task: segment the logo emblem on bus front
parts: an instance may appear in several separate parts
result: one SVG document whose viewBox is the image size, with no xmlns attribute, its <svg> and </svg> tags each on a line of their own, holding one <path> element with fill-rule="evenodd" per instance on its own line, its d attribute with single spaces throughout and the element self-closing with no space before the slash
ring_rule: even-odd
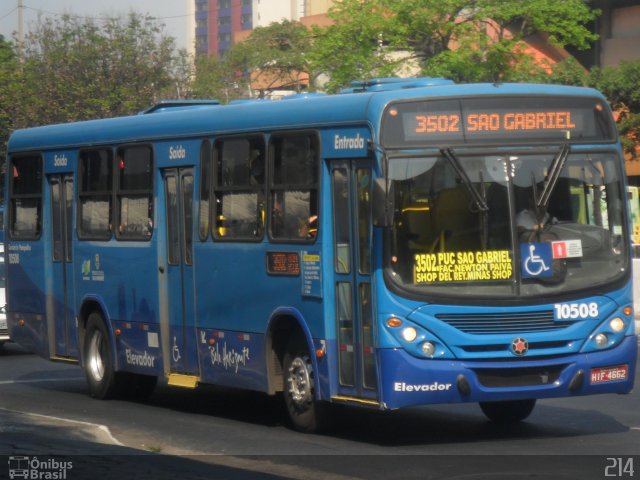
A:
<svg viewBox="0 0 640 480">
<path fill-rule="evenodd" d="M 512 341 L 511 348 L 512 352 L 516 355 L 520 356 L 524 355 L 528 352 L 529 348 L 528 341 L 523 338 L 517 338 Z"/>
</svg>

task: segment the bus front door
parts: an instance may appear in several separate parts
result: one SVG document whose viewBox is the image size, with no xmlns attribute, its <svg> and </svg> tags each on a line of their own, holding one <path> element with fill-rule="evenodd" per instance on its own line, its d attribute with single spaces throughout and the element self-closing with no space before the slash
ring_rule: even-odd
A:
<svg viewBox="0 0 640 480">
<path fill-rule="evenodd" d="M 336 327 L 338 358 L 338 379 L 340 396 L 373 403 L 377 403 L 377 372 L 374 339 L 375 335 L 371 297 L 371 172 L 370 163 L 363 160 L 348 160 L 334 163 L 332 167 L 332 187 L 334 234 L 335 239 L 334 256 Z"/>
<path fill-rule="evenodd" d="M 161 275 L 166 275 L 164 293 L 161 297 L 161 310 L 165 312 L 164 320 L 161 315 L 161 330 L 163 338 L 163 355 L 165 359 L 165 370 L 173 374 L 198 375 L 198 361 L 196 351 L 195 316 L 194 303 L 195 299 L 193 265 L 193 209 L 194 181 L 192 168 L 172 168 L 163 170 L 165 205 L 165 246 L 164 259 L 167 269 L 161 264 L 160 269 Z"/>
<path fill-rule="evenodd" d="M 47 234 L 50 239 L 51 249 L 46 253 L 52 260 L 45 263 L 50 266 L 51 270 L 46 276 L 47 320 L 49 340 L 49 350 L 51 358 L 70 359 L 77 358 L 78 354 L 73 298 L 72 231 L 73 209 L 74 181 L 72 174 L 57 174 L 48 176 L 48 183 L 50 194 L 50 220 Z"/>
</svg>

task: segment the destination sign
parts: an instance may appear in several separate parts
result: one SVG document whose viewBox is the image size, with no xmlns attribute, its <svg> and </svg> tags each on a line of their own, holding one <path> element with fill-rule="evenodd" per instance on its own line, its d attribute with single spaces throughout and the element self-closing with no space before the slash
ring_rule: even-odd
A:
<svg viewBox="0 0 640 480">
<path fill-rule="evenodd" d="M 266 257 L 267 273 L 277 275 L 300 276 L 300 258 L 298 252 L 267 252 Z"/>
<path fill-rule="evenodd" d="M 422 144 L 436 144 L 440 146 L 461 143 L 482 143 L 497 142 L 501 143 L 553 141 L 567 142 L 596 141 L 615 141 L 615 131 L 608 107 L 598 99 L 566 97 L 510 97 L 500 98 L 493 97 L 477 99 L 454 99 L 401 103 L 391 106 L 387 109 L 384 119 L 382 138 L 385 146 L 396 146 Z"/>
<path fill-rule="evenodd" d="M 490 251 L 445 252 L 416 254 L 414 258 L 414 284 L 442 282 L 497 280 L 504 280 L 512 278 L 513 274 L 512 259 L 510 251 L 506 250 Z"/>
</svg>

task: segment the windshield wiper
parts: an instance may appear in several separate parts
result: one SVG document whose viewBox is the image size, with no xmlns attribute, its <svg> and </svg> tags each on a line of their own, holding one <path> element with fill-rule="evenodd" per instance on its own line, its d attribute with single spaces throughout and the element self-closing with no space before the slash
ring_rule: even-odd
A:
<svg viewBox="0 0 640 480">
<path fill-rule="evenodd" d="M 489 211 L 489 208 L 484 199 L 477 190 L 469 178 L 459 161 L 450 148 L 445 149 L 440 149 L 441 154 L 447 159 L 460 179 L 461 179 L 467 189 L 473 198 L 474 202 L 480 211 L 485 212 Z"/>
<path fill-rule="evenodd" d="M 570 148 L 569 144 L 563 144 L 560 150 L 552 161 L 543 190 L 536 203 L 537 210 L 546 212 L 551 194 L 555 187 L 567 158 L 570 152 Z"/>
</svg>

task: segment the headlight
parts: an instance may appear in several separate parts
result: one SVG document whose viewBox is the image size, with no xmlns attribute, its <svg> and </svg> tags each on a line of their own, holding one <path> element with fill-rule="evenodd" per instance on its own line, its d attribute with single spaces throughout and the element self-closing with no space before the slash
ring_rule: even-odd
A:
<svg viewBox="0 0 640 480">
<path fill-rule="evenodd" d="M 413 342 L 417 337 L 417 330 L 413 327 L 407 327 L 402 330 L 402 336 L 405 341 L 409 342 Z"/>
<path fill-rule="evenodd" d="M 625 327 L 624 321 L 620 318 L 619 317 L 615 317 L 610 321 L 609 325 L 611 329 L 615 332 L 621 332 Z"/>
<path fill-rule="evenodd" d="M 602 333 L 600 333 L 595 336 L 594 340 L 596 344 L 599 348 L 603 348 L 607 346 L 608 342 L 608 339 L 606 335 Z"/>
<path fill-rule="evenodd" d="M 428 341 L 426 341 L 421 344 L 421 348 L 422 352 L 425 356 L 431 357 L 433 356 L 435 352 L 435 348 L 434 344 Z"/>
</svg>

